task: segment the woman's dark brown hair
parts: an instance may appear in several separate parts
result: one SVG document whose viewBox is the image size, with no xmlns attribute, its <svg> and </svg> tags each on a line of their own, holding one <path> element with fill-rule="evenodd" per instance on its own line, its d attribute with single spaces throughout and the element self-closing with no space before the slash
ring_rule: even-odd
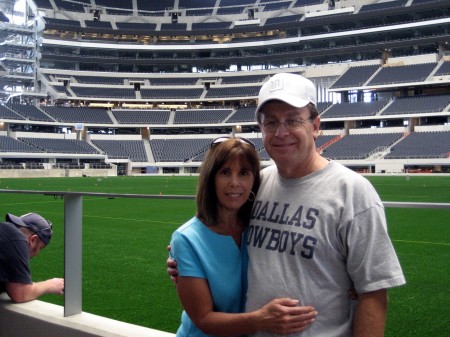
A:
<svg viewBox="0 0 450 337">
<path fill-rule="evenodd" d="M 238 162 L 252 173 L 254 178 L 254 182 L 252 188 L 252 192 L 249 199 L 241 208 L 238 215 L 243 224 L 248 225 L 252 206 L 256 194 L 260 184 L 260 158 L 256 150 L 252 145 L 237 138 L 231 138 L 213 145 L 206 155 L 200 168 L 200 174 L 197 189 L 196 201 L 197 203 L 197 216 L 205 225 L 209 226 L 217 224 L 218 220 L 218 201 L 216 193 L 215 178 L 216 174 L 223 166 L 229 160 Z"/>
</svg>

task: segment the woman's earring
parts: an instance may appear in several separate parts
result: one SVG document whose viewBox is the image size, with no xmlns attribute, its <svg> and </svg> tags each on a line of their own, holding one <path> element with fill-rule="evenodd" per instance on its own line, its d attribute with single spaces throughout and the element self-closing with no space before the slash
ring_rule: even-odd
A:
<svg viewBox="0 0 450 337">
<path fill-rule="evenodd" d="M 255 197 L 256 197 L 254 192 L 252 191 L 251 190 L 248 200 L 249 202 L 253 202 L 255 201 Z"/>
</svg>

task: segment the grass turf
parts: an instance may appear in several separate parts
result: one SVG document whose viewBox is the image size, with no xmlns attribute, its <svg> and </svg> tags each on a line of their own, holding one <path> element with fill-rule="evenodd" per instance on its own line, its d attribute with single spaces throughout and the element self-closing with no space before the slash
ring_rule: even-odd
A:
<svg viewBox="0 0 450 337">
<path fill-rule="evenodd" d="M 179 324 L 181 310 L 174 287 L 169 280 L 165 270 L 166 247 L 174 230 L 195 213 L 194 200 L 168 200 L 83 197 L 83 311 L 131 323 L 171 332 L 175 332 Z M 408 209 L 388 208 L 386 211 L 390 233 L 408 282 L 406 286 L 390 290 L 390 300 L 386 336 L 450 336 L 447 320 L 449 313 L 447 302 L 450 284 L 450 277 L 448 265 L 450 250 L 449 210 L 427 209 Z M 75 191 L 150 194 L 176 194 L 191 195 L 195 193 L 196 177 L 168 177 L 144 177 L 0 179 L 0 189 L 15 189 L 57 191 Z M 49 196 L 0 193 L 0 206 L 4 213 L 10 212 L 17 215 L 32 211 L 40 213 L 53 220 L 55 233 L 51 244 L 42 253 L 32 260 L 33 280 L 40 280 L 63 276 L 63 200 Z M 450 177 L 422 176 L 399 177 L 393 176 L 369 177 L 384 201 L 439 202 L 450 202 Z M 42 300 L 62 305 L 62 297 L 47 294 Z"/>
</svg>

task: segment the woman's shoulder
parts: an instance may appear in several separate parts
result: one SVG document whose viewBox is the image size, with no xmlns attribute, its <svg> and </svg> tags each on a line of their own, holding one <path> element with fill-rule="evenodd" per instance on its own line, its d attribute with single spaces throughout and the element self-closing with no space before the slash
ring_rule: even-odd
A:
<svg viewBox="0 0 450 337">
<path fill-rule="evenodd" d="M 193 217 L 187 221 L 176 230 L 176 232 L 183 233 L 188 232 L 193 230 L 197 230 L 203 223 L 195 216 Z"/>
</svg>

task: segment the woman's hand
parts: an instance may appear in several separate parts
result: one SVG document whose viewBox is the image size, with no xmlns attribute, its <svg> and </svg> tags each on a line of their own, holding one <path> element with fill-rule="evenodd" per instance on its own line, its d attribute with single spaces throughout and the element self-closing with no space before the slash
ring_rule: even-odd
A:
<svg viewBox="0 0 450 337">
<path fill-rule="evenodd" d="M 275 299 L 271 301 L 258 310 L 254 312 L 257 316 L 257 320 L 258 330 L 265 330 L 273 333 L 282 335 L 304 331 L 311 323 L 313 323 L 318 313 L 312 306 L 300 306 L 300 301 L 289 298 L 281 298 L 279 299 Z"/>
</svg>

